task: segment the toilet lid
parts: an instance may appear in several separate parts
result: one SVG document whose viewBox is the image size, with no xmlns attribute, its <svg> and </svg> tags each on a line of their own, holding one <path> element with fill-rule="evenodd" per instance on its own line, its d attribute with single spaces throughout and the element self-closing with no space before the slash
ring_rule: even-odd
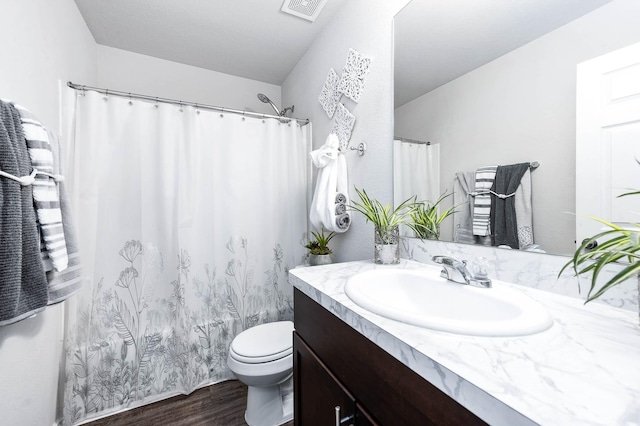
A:
<svg viewBox="0 0 640 426">
<path fill-rule="evenodd" d="M 293 321 L 281 321 L 258 325 L 242 332 L 236 336 L 231 345 L 231 355 L 244 362 L 266 362 L 283 357 L 292 352 L 292 333 L 294 329 Z"/>
</svg>

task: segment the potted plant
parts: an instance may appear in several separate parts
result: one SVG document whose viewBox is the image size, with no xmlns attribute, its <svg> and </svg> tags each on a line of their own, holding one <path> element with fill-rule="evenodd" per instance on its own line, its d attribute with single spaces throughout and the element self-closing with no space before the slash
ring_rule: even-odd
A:
<svg viewBox="0 0 640 426">
<path fill-rule="evenodd" d="M 428 201 L 416 203 L 415 207 L 410 214 L 411 222 L 407 224 L 415 233 L 418 238 L 423 239 L 433 239 L 438 240 L 440 233 L 440 224 L 449 216 L 455 213 L 457 205 L 445 210 L 439 215 L 439 206 L 441 202 L 452 194 L 445 191 L 437 200 L 434 204 Z"/>
<path fill-rule="evenodd" d="M 387 204 L 383 205 L 380 201 L 370 198 L 364 189 L 361 191 L 356 187 L 354 187 L 360 201 L 354 201 L 350 208 L 363 214 L 367 220 L 373 223 L 375 228 L 374 233 L 375 246 L 374 253 L 374 262 L 380 264 L 399 264 L 399 224 L 409 224 L 411 214 L 415 207 L 415 196 L 408 199 L 403 202 L 393 210 L 391 204 Z"/>
<path fill-rule="evenodd" d="M 305 246 L 309 251 L 309 264 L 313 266 L 333 263 L 330 256 L 332 252 L 327 245 L 335 235 L 334 231 L 325 236 L 324 229 L 319 232 L 312 232 L 313 239 Z"/>
<path fill-rule="evenodd" d="M 575 252 L 571 260 L 564 265 L 559 275 L 568 267 L 572 267 L 577 276 L 591 273 L 591 281 L 586 303 L 600 297 L 611 288 L 634 276 L 638 278 L 638 287 L 640 292 L 640 242 L 640 224 L 622 227 L 599 218 L 592 218 L 605 225 L 607 229 L 585 240 Z M 614 276 L 603 284 L 598 287 L 597 279 L 604 267 L 612 263 L 622 265 L 622 269 Z M 634 191 L 618 196 L 639 195 L 640 191 Z"/>
</svg>

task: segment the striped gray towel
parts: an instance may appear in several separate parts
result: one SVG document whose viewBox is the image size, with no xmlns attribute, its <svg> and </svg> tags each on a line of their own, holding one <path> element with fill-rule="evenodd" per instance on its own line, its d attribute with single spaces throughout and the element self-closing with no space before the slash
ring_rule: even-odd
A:
<svg viewBox="0 0 640 426">
<path fill-rule="evenodd" d="M 49 305 L 61 302 L 80 289 L 83 281 L 81 268 L 80 257 L 77 242 L 77 235 L 74 228 L 71 215 L 71 209 L 66 192 L 65 182 L 58 182 L 58 186 L 63 229 L 64 233 L 68 257 L 68 267 L 63 271 L 59 272 L 52 270 L 47 272 L 48 288 L 48 303 Z M 53 132 L 47 131 L 51 147 L 53 158 L 54 174 L 64 174 L 61 150 L 57 137 Z"/>
<path fill-rule="evenodd" d="M 475 192 L 477 193 L 474 198 L 473 223 L 473 235 L 482 236 L 487 236 L 491 234 L 490 225 L 491 201 L 491 194 L 488 192 L 493 185 L 497 168 L 497 165 L 480 167 L 476 170 L 475 179 Z"/>
<path fill-rule="evenodd" d="M 62 271 L 68 267 L 68 256 L 62 221 L 58 191 L 54 178 L 44 175 L 38 174 L 33 185 L 33 196 L 40 230 L 47 256 L 52 261 L 53 267 L 56 271 Z M 30 111 L 19 105 L 12 103 L 19 112 L 32 168 L 42 172 L 53 174 L 53 158 L 50 143 L 46 129 Z M 49 269 L 45 263 L 45 269 Z"/>
</svg>

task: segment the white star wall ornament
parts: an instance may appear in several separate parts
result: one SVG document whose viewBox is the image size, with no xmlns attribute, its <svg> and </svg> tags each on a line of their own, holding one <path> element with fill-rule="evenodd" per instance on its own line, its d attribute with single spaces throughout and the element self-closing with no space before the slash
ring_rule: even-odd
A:
<svg viewBox="0 0 640 426">
<path fill-rule="evenodd" d="M 345 151 L 348 147 L 355 121 L 355 117 L 342 103 L 338 103 L 335 113 L 333 128 L 332 127 L 331 134 L 336 134 L 339 140 L 339 147 L 340 151 Z"/>
<path fill-rule="evenodd" d="M 372 58 L 366 56 L 353 49 L 349 49 L 347 60 L 343 70 L 341 78 L 338 84 L 338 90 L 346 96 L 356 102 L 359 101 L 361 94 L 364 89 L 365 81 L 370 69 Z"/>
<path fill-rule="evenodd" d="M 331 68 L 323 85 L 323 88 L 318 99 L 329 118 L 332 118 L 335 112 L 337 106 L 342 95 L 338 90 L 339 77 L 333 68 Z"/>
</svg>

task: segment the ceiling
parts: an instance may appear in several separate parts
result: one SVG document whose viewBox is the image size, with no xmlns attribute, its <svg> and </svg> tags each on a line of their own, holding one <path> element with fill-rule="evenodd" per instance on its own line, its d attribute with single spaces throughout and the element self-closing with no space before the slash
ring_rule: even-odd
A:
<svg viewBox="0 0 640 426">
<path fill-rule="evenodd" d="M 553 30 L 611 1 L 607 0 L 473 0 L 438 1 L 413 0 L 396 17 L 394 22 L 395 40 L 395 108 L 400 106 Z"/>
<path fill-rule="evenodd" d="M 281 84 L 334 14 L 345 4 L 347 0 L 329 0 L 314 23 L 280 11 L 284 0 L 74 0 L 97 43 L 103 45 L 277 85 Z"/>
<path fill-rule="evenodd" d="M 281 12 L 282 0 L 74 0 L 97 43 L 103 45 L 277 85 L 281 85 L 320 32 L 347 0 L 328 0 L 315 23 Z M 397 107 L 510 51 L 612 0 L 459 0 L 451 1 L 429 0 L 412 0 L 395 19 L 395 103 Z"/>
</svg>

